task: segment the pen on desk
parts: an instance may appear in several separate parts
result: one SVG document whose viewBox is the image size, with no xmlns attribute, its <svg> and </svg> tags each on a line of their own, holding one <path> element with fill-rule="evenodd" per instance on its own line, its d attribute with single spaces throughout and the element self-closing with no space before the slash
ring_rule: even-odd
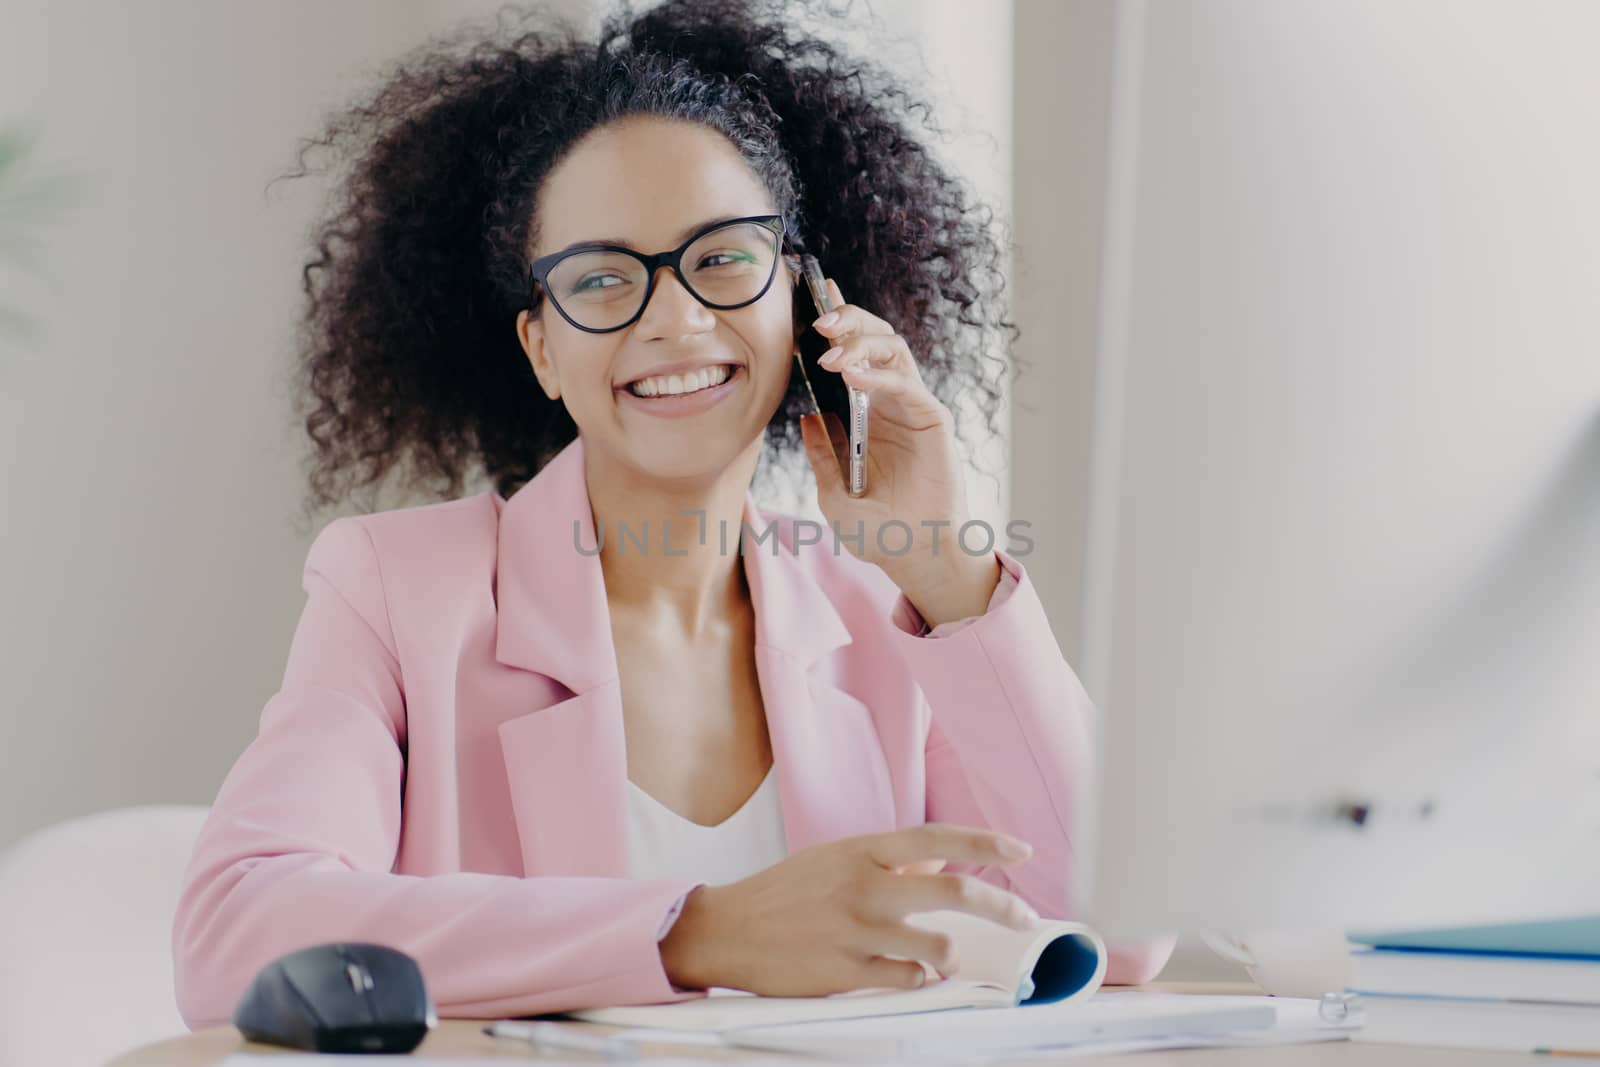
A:
<svg viewBox="0 0 1600 1067">
<path fill-rule="evenodd" d="M 1536 1048 L 1532 1050 L 1534 1054 L 1562 1057 L 1591 1058 L 1600 1059 L 1600 1051 L 1551 1048 Z"/>
<path fill-rule="evenodd" d="M 633 1059 L 639 1056 L 639 1048 L 636 1042 L 619 1036 L 588 1034 L 550 1022 L 526 1022 L 503 1019 L 483 1028 L 484 1033 L 494 1038 L 521 1041 L 543 1050 L 580 1051 L 596 1053 L 614 1059 Z"/>
</svg>

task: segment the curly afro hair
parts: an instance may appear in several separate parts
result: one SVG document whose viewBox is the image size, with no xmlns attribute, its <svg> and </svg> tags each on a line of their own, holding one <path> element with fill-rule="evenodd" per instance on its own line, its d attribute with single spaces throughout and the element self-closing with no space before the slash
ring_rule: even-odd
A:
<svg viewBox="0 0 1600 1067">
<path fill-rule="evenodd" d="M 904 124 L 913 113 L 937 137 L 930 108 L 885 71 L 795 27 L 794 0 L 666 0 L 639 13 L 627 3 L 605 20 L 592 42 L 548 9 L 503 10 L 492 31 L 470 25 L 429 42 L 385 70 L 376 91 L 328 118 L 318 137 L 303 140 L 291 179 L 311 174 L 310 157 L 330 154 L 340 166 L 330 207 L 318 224 L 302 277 L 306 301 L 293 386 L 295 409 L 314 445 L 304 520 L 369 488 L 368 511 L 392 470 L 403 467 L 402 490 L 452 498 L 479 472 L 507 498 L 578 433 L 567 411 L 540 390 L 514 330 L 517 312 L 533 305 L 527 274 L 541 183 L 570 149 L 590 132 L 628 115 L 651 115 L 700 123 L 725 135 L 771 192 L 795 250 L 813 252 L 851 300 L 887 320 L 907 340 L 930 389 L 959 417 L 976 410 L 989 434 L 999 434 L 998 419 L 1016 326 L 1002 317 L 1004 249 L 991 233 L 992 216 Z M 811 408 L 798 374 L 766 430 L 761 471 L 804 456 L 797 418 Z M 842 411 L 838 376 L 812 372 L 823 407 Z M 814 330 L 804 330 L 798 345 L 809 369 L 829 343 Z M 795 323 L 814 318 L 804 286 L 798 286 Z"/>
</svg>

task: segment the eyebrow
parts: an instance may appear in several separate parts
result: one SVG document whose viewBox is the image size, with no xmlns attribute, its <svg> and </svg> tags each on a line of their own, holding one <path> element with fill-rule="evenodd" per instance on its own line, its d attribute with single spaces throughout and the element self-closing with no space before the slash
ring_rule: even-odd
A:
<svg viewBox="0 0 1600 1067">
<path fill-rule="evenodd" d="M 675 243 L 681 243 L 700 230 L 740 218 L 749 217 L 745 214 L 727 214 L 696 223 L 679 232 L 675 239 Z M 600 244 L 620 245 L 633 248 L 625 239 L 614 237 L 604 237 L 593 239 L 587 239 L 574 242 L 559 250 L 556 254 L 564 253 L 576 248 Z"/>
</svg>

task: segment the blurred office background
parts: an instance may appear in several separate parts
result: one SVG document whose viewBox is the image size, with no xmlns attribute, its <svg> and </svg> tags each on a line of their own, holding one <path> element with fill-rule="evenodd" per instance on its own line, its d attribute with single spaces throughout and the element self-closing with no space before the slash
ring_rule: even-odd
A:
<svg viewBox="0 0 1600 1067">
<path fill-rule="evenodd" d="M 70 816 L 138 803 L 208 803 L 278 683 L 303 598 L 298 580 L 313 531 L 298 530 L 303 439 L 287 400 L 306 229 L 321 205 L 316 179 L 266 187 L 325 113 L 361 90 L 384 64 L 432 34 L 498 10 L 490 0 L 152 0 L 142 3 L 6 0 L 0 7 L 0 129 L 23 125 L 39 134 L 29 169 L 65 195 L 24 246 L 0 246 L 0 847 Z M 1307 345 L 1304 327 L 1336 310 L 1362 343 L 1512 344 L 1540 323 L 1494 322 L 1492 304 L 1451 302 L 1428 284 L 1470 256 L 1506 264 L 1528 285 L 1558 284 L 1593 247 L 1565 248 L 1554 262 L 1498 225 L 1410 244 L 1396 223 L 1418 211 L 1470 218 L 1474 196 L 1498 213 L 1518 192 L 1590 213 L 1600 156 L 1593 131 L 1574 139 L 1573 117 L 1600 111 L 1592 45 L 1600 36 L 1600 3 L 1226 0 L 1203 4 L 1102 0 L 872 0 L 867 9 L 911 47 L 900 49 L 861 25 L 827 30 L 921 81 L 952 137 L 939 148 L 995 208 L 1014 247 L 1012 305 L 1028 367 L 1010 409 L 1009 479 L 973 482 L 980 515 L 1028 520 L 1037 546 L 1027 560 L 1069 660 L 1082 656 L 1088 450 L 1097 353 L 1129 346 L 1125 311 L 1135 222 L 1188 273 L 1141 273 L 1142 300 L 1168 299 L 1192 333 L 1155 341 L 1189 345 L 1198 364 L 1236 344 Z M 1164 978 L 1235 973 L 1187 940 Z M 591 26 L 608 3 L 567 0 L 560 10 Z M 1333 248 L 1340 273 L 1294 276 Z M 1575 361 L 1557 366 L 1581 389 L 1594 381 Z M 1135 192 L 1163 212 L 1134 220 Z M 1416 309 L 1451 329 L 1420 332 Z M 1271 282 L 1272 299 L 1252 301 L 1247 287 Z M 1476 176 L 1463 170 L 1493 156 L 1503 163 Z"/>
</svg>

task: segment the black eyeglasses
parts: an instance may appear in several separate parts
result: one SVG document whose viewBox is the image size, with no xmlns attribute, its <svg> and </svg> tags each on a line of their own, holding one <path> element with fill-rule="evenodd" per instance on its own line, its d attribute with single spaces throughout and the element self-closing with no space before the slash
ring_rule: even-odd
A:
<svg viewBox="0 0 1600 1067">
<path fill-rule="evenodd" d="M 745 306 L 761 298 L 771 286 L 782 251 L 785 230 L 782 215 L 756 215 L 721 221 L 698 231 L 677 248 L 650 256 L 622 246 L 606 244 L 583 245 L 538 258 L 529 265 L 530 310 L 535 309 L 541 290 L 567 322 L 585 332 L 602 333 L 623 329 L 638 320 L 653 293 L 659 268 L 669 266 L 687 290 L 706 306 L 724 311 Z"/>
</svg>

